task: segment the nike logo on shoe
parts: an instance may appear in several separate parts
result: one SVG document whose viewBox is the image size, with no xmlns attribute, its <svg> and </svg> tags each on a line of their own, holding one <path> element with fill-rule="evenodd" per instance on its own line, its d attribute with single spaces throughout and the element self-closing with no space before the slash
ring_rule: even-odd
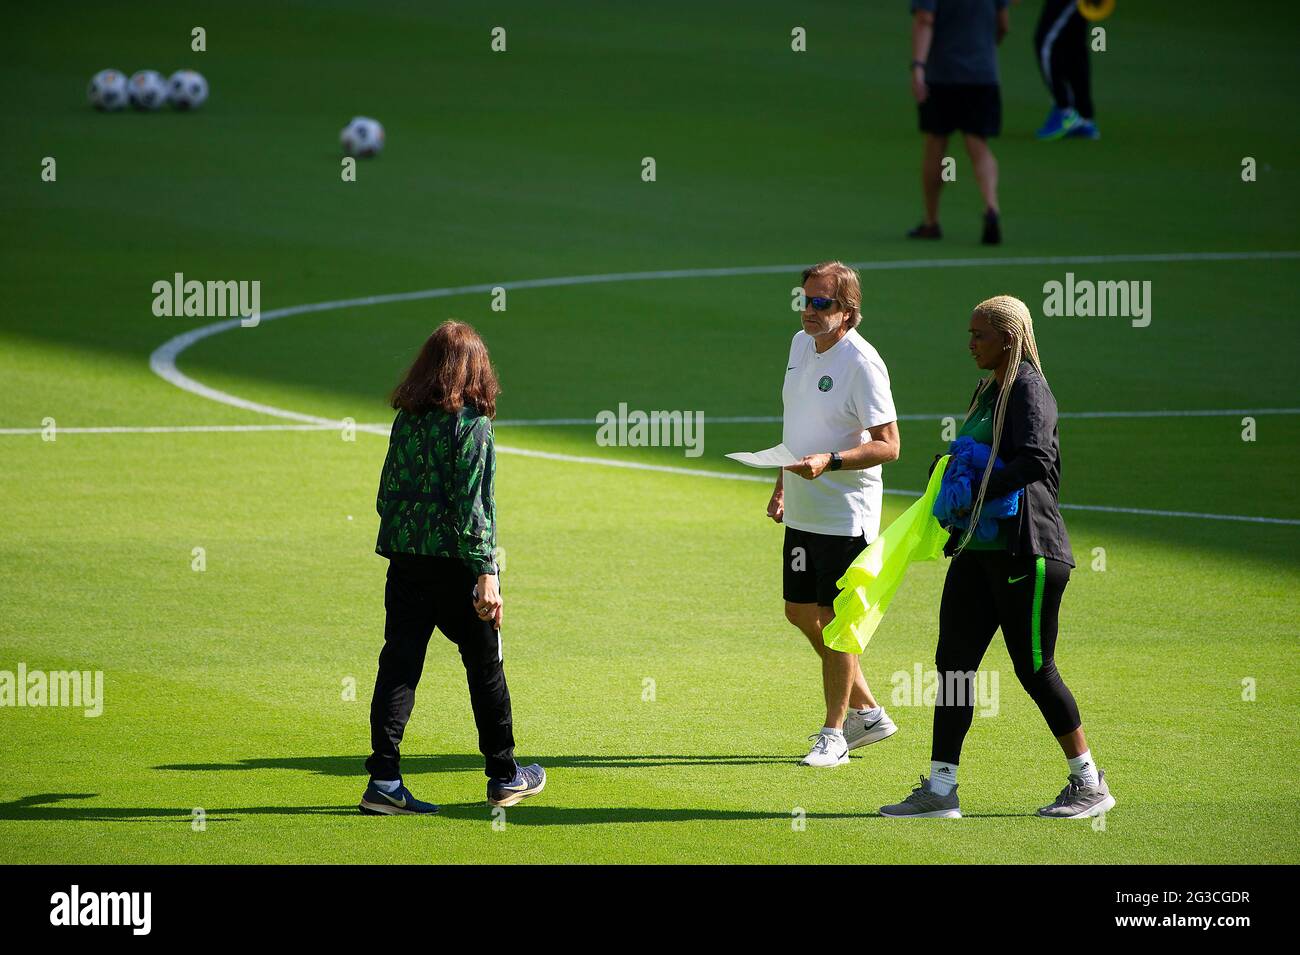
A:
<svg viewBox="0 0 1300 955">
<path fill-rule="evenodd" d="M 1008 584 L 1013 584 L 1018 582 L 1027 578 L 1028 574 L 1018 577 L 1014 578 L 1008 577 Z"/>
<path fill-rule="evenodd" d="M 407 804 L 406 796 L 402 796 L 400 801 L 396 799 L 391 795 L 380 790 L 375 790 L 382 796 L 396 807 L 399 808 L 405 808 Z"/>
</svg>

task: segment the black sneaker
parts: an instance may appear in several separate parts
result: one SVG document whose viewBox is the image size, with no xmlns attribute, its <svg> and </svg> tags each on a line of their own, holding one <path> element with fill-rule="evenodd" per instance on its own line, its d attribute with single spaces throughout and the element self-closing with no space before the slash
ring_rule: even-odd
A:
<svg viewBox="0 0 1300 955">
<path fill-rule="evenodd" d="M 1000 218 L 998 213 L 990 209 L 985 212 L 981 243 L 987 245 L 997 245 L 1001 244 Z"/>
<path fill-rule="evenodd" d="M 911 230 L 906 234 L 908 238 L 915 239 L 931 239 L 936 240 L 942 238 L 942 233 L 939 225 L 937 222 L 933 224 L 927 224 L 923 223 Z"/>
<path fill-rule="evenodd" d="M 358 808 L 365 815 L 388 815 L 405 814 L 430 815 L 439 812 L 438 806 L 416 799 L 404 785 L 399 782 L 398 788 L 390 793 L 376 787 L 372 781 L 365 790 Z"/>
</svg>

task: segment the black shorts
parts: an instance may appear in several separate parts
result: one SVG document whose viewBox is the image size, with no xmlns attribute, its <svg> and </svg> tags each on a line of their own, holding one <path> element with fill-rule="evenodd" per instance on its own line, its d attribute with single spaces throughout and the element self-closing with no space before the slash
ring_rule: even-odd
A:
<svg viewBox="0 0 1300 955">
<path fill-rule="evenodd" d="M 999 135 L 1001 127 L 1001 108 L 1000 87 L 995 84 L 930 84 L 926 101 L 918 105 L 919 127 L 922 132 L 946 136 L 957 130 L 967 134 L 987 138 Z"/>
<path fill-rule="evenodd" d="M 824 535 L 786 527 L 783 550 L 783 591 L 785 602 L 809 604 L 831 607 L 839 591 L 837 582 L 852 562 L 867 546 L 865 535 L 855 537 Z"/>
</svg>

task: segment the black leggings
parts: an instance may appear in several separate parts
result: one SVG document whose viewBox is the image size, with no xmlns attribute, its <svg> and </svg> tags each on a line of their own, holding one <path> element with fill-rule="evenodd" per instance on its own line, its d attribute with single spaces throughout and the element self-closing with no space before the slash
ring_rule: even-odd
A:
<svg viewBox="0 0 1300 955">
<path fill-rule="evenodd" d="M 511 703 L 501 660 L 501 641 L 491 622 L 478 618 L 471 598 L 477 577 L 464 563 L 454 558 L 395 554 L 390 556 L 385 596 L 386 617 L 384 639 L 370 712 L 372 753 L 365 766 L 373 779 L 400 779 L 399 747 L 412 711 L 428 645 L 435 626 L 457 645 L 466 671 L 471 703 L 487 777 L 510 778 L 515 772 Z"/>
<path fill-rule="evenodd" d="M 1068 563 L 1034 556 L 1013 557 L 1005 551 L 966 550 L 952 560 L 945 581 L 940 610 L 940 632 L 936 656 L 939 684 L 933 720 L 932 760 L 958 764 L 963 741 L 971 725 L 974 707 L 973 678 L 997 629 L 1000 625 L 1017 678 L 1038 706 L 1054 736 L 1066 735 L 1080 726 L 1080 716 L 1074 697 L 1059 675 L 1053 657 L 1057 635 L 1059 606 L 1071 571 Z"/>
<path fill-rule="evenodd" d="M 1035 57 L 1044 80 L 1052 94 L 1057 107 L 1063 109 L 1073 107 L 1085 120 L 1094 118 L 1094 108 L 1091 94 L 1087 22 L 1078 11 L 1075 0 L 1045 0 L 1033 40 Z"/>
</svg>

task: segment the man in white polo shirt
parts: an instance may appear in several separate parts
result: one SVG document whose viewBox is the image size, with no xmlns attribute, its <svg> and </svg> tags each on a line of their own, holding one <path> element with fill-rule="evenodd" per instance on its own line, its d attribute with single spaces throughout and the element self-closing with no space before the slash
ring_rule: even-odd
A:
<svg viewBox="0 0 1300 955">
<path fill-rule="evenodd" d="M 821 657 L 826 709 L 825 722 L 803 764 L 820 767 L 847 764 L 849 750 L 892 736 L 897 727 L 875 700 L 861 672 L 858 656 L 831 650 L 825 646 L 821 629 L 834 618 L 833 601 L 838 593 L 837 582 L 852 561 L 879 533 L 882 499 L 881 465 L 899 457 L 899 436 L 887 369 L 876 350 L 855 330 L 861 319 L 861 290 L 858 272 L 835 260 L 803 271 L 802 330 L 794 335 L 785 374 L 783 444 L 801 460 L 779 473 L 767 514 L 785 527 L 783 584 L 786 618 L 801 630 Z"/>
</svg>

